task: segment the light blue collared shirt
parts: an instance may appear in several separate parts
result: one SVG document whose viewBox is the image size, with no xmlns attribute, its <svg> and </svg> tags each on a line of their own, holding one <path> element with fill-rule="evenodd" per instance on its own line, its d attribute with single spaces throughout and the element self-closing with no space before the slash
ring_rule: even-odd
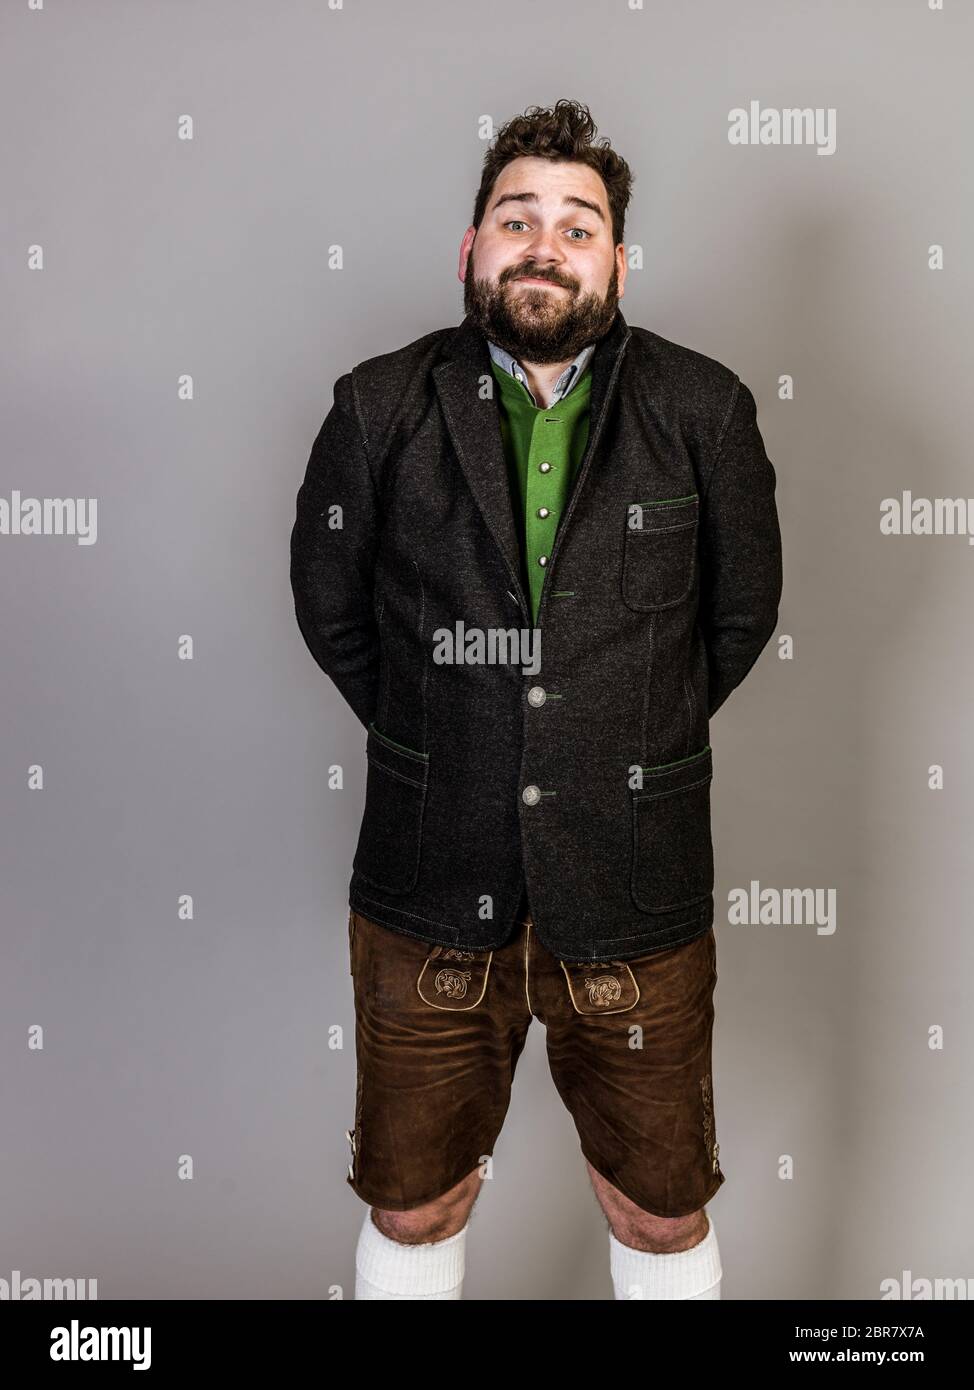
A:
<svg viewBox="0 0 974 1390">
<path fill-rule="evenodd" d="M 582 374 L 595 350 L 595 342 L 586 346 L 560 376 L 555 384 L 552 396 L 551 405 L 563 398 L 574 386 Z M 527 377 L 523 369 L 512 355 L 488 339 L 488 347 L 492 358 L 499 366 L 522 384 L 533 405 L 538 406 L 538 402 L 527 384 Z"/>
</svg>

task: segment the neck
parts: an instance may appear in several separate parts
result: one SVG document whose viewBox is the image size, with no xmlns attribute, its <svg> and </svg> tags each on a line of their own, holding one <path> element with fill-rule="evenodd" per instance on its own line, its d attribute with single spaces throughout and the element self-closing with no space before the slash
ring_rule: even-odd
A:
<svg viewBox="0 0 974 1390">
<path fill-rule="evenodd" d="M 537 401 L 544 406 L 550 406 L 555 383 L 575 358 L 573 357 L 556 364 L 535 364 L 521 358 L 517 359 L 525 374 L 529 388 Z"/>
</svg>

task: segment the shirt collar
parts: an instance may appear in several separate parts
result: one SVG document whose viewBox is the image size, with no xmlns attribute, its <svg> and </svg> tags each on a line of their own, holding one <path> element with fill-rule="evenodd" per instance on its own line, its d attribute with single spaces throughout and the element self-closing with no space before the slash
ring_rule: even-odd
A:
<svg viewBox="0 0 974 1390">
<path fill-rule="evenodd" d="M 551 405 L 567 395 L 584 371 L 595 350 L 596 343 L 592 343 L 586 346 L 558 378 L 553 391 Z M 488 346 L 492 359 L 516 380 L 520 381 L 532 403 L 537 407 L 537 402 L 527 383 L 527 376 L 517 361 L 511 354 L 488 339 Z"/>
</svg>

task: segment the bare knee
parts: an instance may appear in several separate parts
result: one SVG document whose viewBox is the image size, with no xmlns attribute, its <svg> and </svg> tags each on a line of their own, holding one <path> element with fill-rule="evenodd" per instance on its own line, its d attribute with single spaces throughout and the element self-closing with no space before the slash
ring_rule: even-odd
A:
<svg viewBox="0 0 974 1390">
<path fill-rule="evenodd" d="M 459 1232 L 465 1225 L 482 1184 L 480 1170 L 476 1169 L 449 1191 L 430 1202 L 407 1211 L 389 1211 L 373 1207 L 371 1213 L 373 1223 L 386 1237 L 408 1244 L 426 1243 L 445 1239 Z"/>
<path fill-rule="evenodd" d="M 589 1164 L 589 1175 L 598 1200 L 617 1240 L 633 1248 L 654 1253 L 674 1253 L 692 1248 L 705 1238 L 709 1229 L 709 1221 L 703 1208 L 681 1217 L 661 1217 L 646 1211 L 635 1204 Z"/>
<path fill-rule="evenodd" d="M 642 1210 L 639 1218 L 609 1219 L 616 1238 L 624 1244 L 636 1249 L 656 1253 L 673 1253 L 690 1249 L 700 1243 L 708 1234 L 709 1224 L 705 1210 L 701 1209 L 684 1217 L 662 1218 Z"/>
</svg>

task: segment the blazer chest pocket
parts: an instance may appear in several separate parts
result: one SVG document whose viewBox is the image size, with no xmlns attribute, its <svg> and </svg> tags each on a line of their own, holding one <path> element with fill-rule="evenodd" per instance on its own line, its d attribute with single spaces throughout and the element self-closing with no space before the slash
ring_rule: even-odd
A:
<svg viewBox="0 0 974 1390">
<path fill-rule="evenodd" d="M 643 912 L 662 913 L 688 907 L 709 897 L 714 888 L 714 860 L 711 827 L 710 792 L 713 774 L 712 751 L 709 744 L 698 753 L 677 762 L 643 770 L 643 787 L 631 790 L 633 841 L 630 892 L 635 905 Z"/>
<path fill-rule="evenodd" d="M 365 806 L 353 868 L 373 885 L 391 893 L 406 893 L 414 887 L 418 877 L 422 842 L 422 831 L 428 784 L 429 755 L 391 740 L 370 724 L 366 743 L 367 773 Z"/>
<path fill-rule="evenodd" d="M 686 600 L 692 590 L 695 573 L 699 508 L 699 497 L 695 494 L 686 497 L 630 504 L 625 535 L 622 578 L 622 598 L 627 607 L 639 612 L 654 612 L 672 607 Z M 639 525 L 633 525 L 631 519 L 638 516 Z"/>
</svg>

